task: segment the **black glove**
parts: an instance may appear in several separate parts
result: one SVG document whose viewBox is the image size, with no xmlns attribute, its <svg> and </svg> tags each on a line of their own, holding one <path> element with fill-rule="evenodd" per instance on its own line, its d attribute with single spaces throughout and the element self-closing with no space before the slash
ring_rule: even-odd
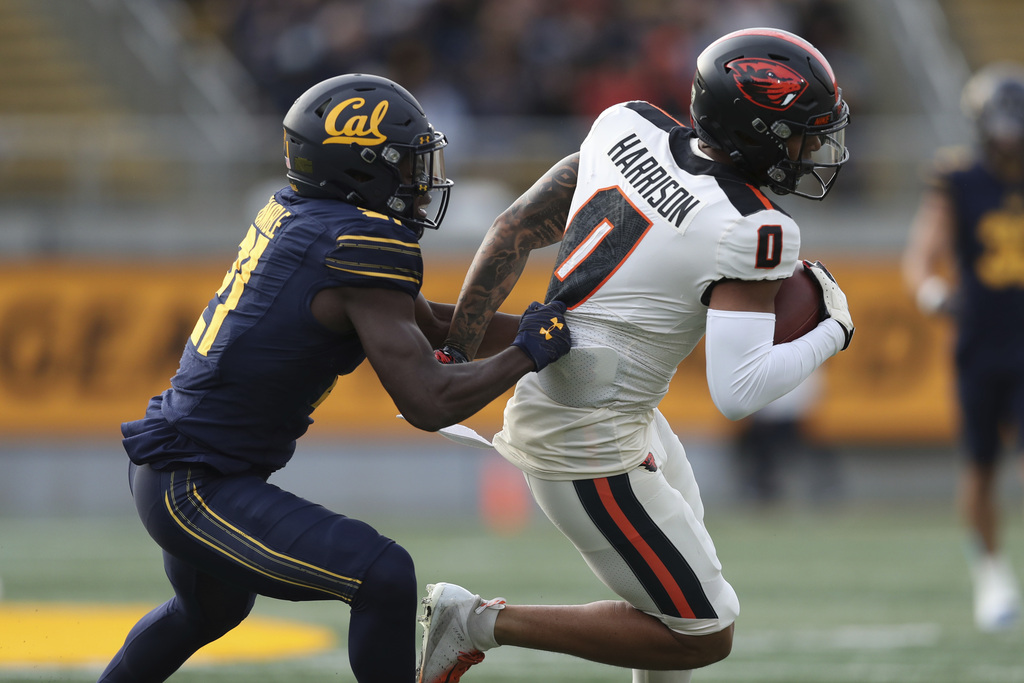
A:
<svg viewBox="0 0 1024 683">
<path fill-rule="evenodd" d="M 571 346 L 571 335 L 564 317 L 566 306 L 563 302 L 555 301 L 547 304 L 532 302 L 521 317 L 518 333 L 512 344 L 523 350 L 536 363 L 536 370 L 539 371 L 568 352 Z"/>
<path fill-rule="evenodd" d="M 469 359 L 459 350 L 446 345 L 440 349 L 434 350 L 435 359 L 442 364 L 456 364 L 469 362 Z"/>
</svg>

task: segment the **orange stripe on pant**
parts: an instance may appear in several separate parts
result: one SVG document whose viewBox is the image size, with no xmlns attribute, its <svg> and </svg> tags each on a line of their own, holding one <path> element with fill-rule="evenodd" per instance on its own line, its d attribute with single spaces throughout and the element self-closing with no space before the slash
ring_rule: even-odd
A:
<svg viewBox="0 0 1024 683">
<path fill-rule="evenodd" d="M 696 618 L 678 583 L 673 578 L 667 567 L 631 524 L 615 500 L 607 479 L 602 478 L 594 480 L 595 487 L 605 508 L 620 530 L 644 559 L 652 570 L 678 610 L 680 615 L 685 618 Z"/>
</svg>

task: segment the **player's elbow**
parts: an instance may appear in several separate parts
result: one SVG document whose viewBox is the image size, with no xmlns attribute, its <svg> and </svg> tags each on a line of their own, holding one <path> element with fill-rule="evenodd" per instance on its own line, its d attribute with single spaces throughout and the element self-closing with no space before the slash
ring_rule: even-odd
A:
<svg viewBox="0 0 1024 683">
<path fill-rule="evenodd" d="M 734 392 L 719 392 L 711 388 L 711 397 L 714 404 L 721 414 L 728 419 L 732 421 L 738 421 L 748 416 L 757 410 L 757 406 L 751 406 L 742 396 L 738 395 Z"/>
<path fill-rule="evenodd" d="M 716 405 L 723 416 L 732 421 L 737 421 L 747 417 L 753 413 L 755 409 L 745 406 L 726 404 L 720 404 L 716 402 Z"/>
<path fill-rule="evenodd" d="M 435 432 L 458 421 L 457 419 L 453 419 L 430 406 L 420 406 L 401 411 L 402 415 L 409 424 L 418 429 L 429 432 Z"/>
<path fill-rule="evenodd" d="M 447 399 L 443 392 L 433 395 L 425 400 L 412 402 L 404 406 L 402 413 L 407 422 L 413 426 L 424 431 L 435 432 L 445 427 L 451 426 L 472 415 L 476 411 L 459 402 Z"/>
</svg>

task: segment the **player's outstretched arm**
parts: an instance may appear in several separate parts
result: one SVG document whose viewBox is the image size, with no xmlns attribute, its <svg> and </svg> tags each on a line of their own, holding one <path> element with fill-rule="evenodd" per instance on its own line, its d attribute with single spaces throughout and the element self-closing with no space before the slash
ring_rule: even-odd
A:
<svg viewBox="0 0 1024 683">
<path fill-rule="evenodd" d="M 930 315 L 950 311 L 951 289 L 947 276 L 953 259 L 954 209 L 948 196 L 937 188 L 925 194 L 915 214 L 907 244 L 902 257 L 902 274 L 907 287 L 921 311 Z"/>
<path fill-rule="evenodd" d="M 494 352 L 485 342 L 485 333 L 495 313 L 508 296 L 521 275 L 532 250 L 545 247 L 560 241 L 564 232 L 578 173 L 579 157 L 577 152 L 558 162 L 494 221 L 477 252 L 467 274 L 453 315 L 451 329 L 444 344 L 461 351 L 468 359 Z"/>
<path fill-rule="evenodd" d="M 454 304 L 441 303 L 426 300 L 421 294 L 416 303 L 416 320 L 421 330 L 435 349 L 442 349 L 447 338 L 455 308 Z M 476 357 L 486 357 L 496 354 L 509 346 L 517 335 L 520 322 L 520 316 L 496 312 L 487 328 Z"/>
<path fill-rule="evenodd" d="M 431 344 L 421 331 L 416 319 L 415 300 L 404 293 L 388 289 L 337 288 L 317 296 L 331 297 L 339 320 L 347 320 L 359 338 L 368 359 L 385 389 L 408 422 L 421 429 L 434 431 L 470 417 L 511 387 L 525 374 L 542 368 L 568 351 L 570 346 L 570 336 L 564 320 L 564 305 L 558 303 L 528 308 L 522 317 L 519 332 L 512 344 L 493 357 L 471 364 L 442 364 L 437 361 Z"/>
</svg>

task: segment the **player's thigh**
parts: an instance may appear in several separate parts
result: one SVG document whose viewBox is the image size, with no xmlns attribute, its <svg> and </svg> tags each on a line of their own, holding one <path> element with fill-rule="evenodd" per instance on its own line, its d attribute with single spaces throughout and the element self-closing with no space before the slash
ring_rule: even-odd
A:
<svg viewBox="0 0 1024 683">
<path fill-rule="evenodd" d="M 660 411 L 655 409 L 652 435 L 651 454 L 671 487 L 678 491 L 691 509 L 695 518 L 703 524 L 704 508 L 695 476 L 682 444 Z"/>
<path fill-rule="evenodd" d="M 1012 384 L 1008 382 L 1006 368 L 995 367 L 986 358 L 968 357 L 959 359 L 957 377 L 958 402 L 961 413 L 961 429 L 967 457 L 978 466 L 992 465 L 998 457 L 1002 435 L 1002 425 L 1009 416 L 1013 399 Z"/>
<path fill-rule="evenodd" d="M 1008 414 L 1007 423 L 1014 428 L 1016 439 L 1015 443 L 1018 453 L 1024 453 L 1024 363 L 1015 365 L 1010 378 Z"/>
<path fill-rule="evenodd" d="M 202 624 L 212 637 L 219 636 L 240 623 L 250 612 L 255 602 L 256 593 L 198 570 L 194 564 L 183 561 L 164 551 L 164 568 L 178 601 L 176 608 L 182 610 L 192 624 Z"/>
<path fill-rule="evenodd" d="M 392 542 L 364 522 L 341 515 L 284 490 L 255 475 L 223 476 L 203 468 L 184 468 L 162 473 L 140 466 L 133 480 L 137 507 L 149 533 L 165 551 L 205 573 L 249 591 L 281 599 L 294 600 L 339 599 L 350 603 L 372 563 Z"/>
<path fill-rule="evenodd" d="M 617 594 L 638 609 L 654 616 L 676 631 L 694 635 L 714 633 L 733 623 L 739 611 L 738 599 L 733 589 L 725 579 L 710 536 L 682 494 L 670 485 L 661 472 L 640 467 L 631 472 L 613 477 L 571 481 L 549 481 L 527 476 L 537 502 L 545 513 L 576 547 L 598 578 Z"/>
</svg>

